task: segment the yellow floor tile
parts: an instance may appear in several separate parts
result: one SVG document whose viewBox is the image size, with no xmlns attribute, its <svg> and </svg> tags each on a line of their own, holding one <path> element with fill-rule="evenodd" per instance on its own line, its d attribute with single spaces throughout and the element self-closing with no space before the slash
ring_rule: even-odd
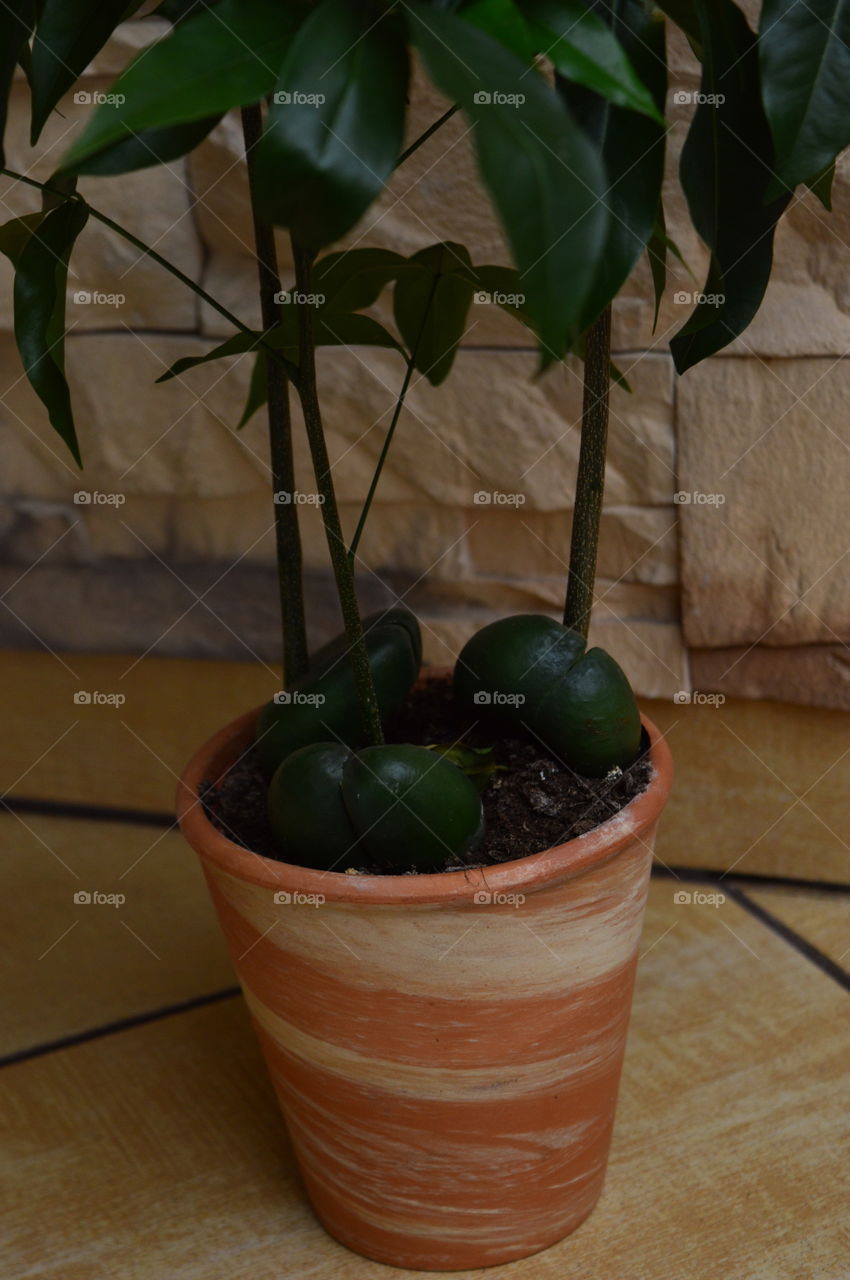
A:
<svg viewBox="0 0 850 1280">
<path fill-rule="evenodd" d="M 792 890 L 771 886 L 758 889 L 749 884 L 745 889 L 746 895 L 789 927 L 850 974 L 850 894 L 813 890 Z"/>
<path fill-rule="evenodd" d="M 147 827 L 7 814 L 0 816 L 5 885 L 0 901 L 0 931 L 4 940 L 0 970 L 5 1010 L 0 1030 L 0 1054 L 4 1055 L 231 986 L 235 982 L 196 857 L 178 834 Z M 91 901 L 75 901 L 76 895 L 88 895 Z M 116 901 L 96 901 L 96 894 Z"/>
<path fill-rule="evenodd" d="M 673 792 L 660 825 L 657 847 L 658 858 L 670 864 L 805 879 L 850 882 L 850 826 L 847 803 L 850 792 L 850 713 L 771 702 L 729 701 L 719 707 L 703 704 L 678 705 L 654 701 L 641 704 L 666 735 L 674 758 L 675 776 Z"/>
<path fill-rule="evenodd" d="M 625 1280 L 779 1280 L 842 1280 L 846 1273 L 844 1154 L 850 1126 L 846 1104 L 847 995 L 840 987 L 731 900 L 714 907 L 693 897 L 712 886 L 677 886 L 665 879 L 652 887 L 611 1167 L 601 1206 L 573 1237 L 544 1254 L 486 1274 L 512 1280 L 582 1280 L 602 1276 Z M 302 1280 L 372 1280 L 420 1273 L 393 1272 L 348 1253 L 322 1233 L 303 1201 L 241 1002 L 233 999 L 10 1067 L 3 1074 L 10 1193 L 4 1279 L 22 1280 L 37 1271 L 42 1280 Z"/>
</svg>

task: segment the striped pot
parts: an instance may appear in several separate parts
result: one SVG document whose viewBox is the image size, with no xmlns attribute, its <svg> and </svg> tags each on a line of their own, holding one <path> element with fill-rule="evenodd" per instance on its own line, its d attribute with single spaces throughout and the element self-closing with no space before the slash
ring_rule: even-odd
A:
<svg viewBox="0 0 850 1280">
<path fill-rule="evenodd" d="M 584 836 L 524 859 L 481 870 L 412 876 L 360 876 L 303 869 L 255 855 L 227 839 L 211 825 L 197 799 L 200 783 L 220 777 L 251 741 L 256 712 L 221 730 L 192 759 L 179 786 L 180 826 L 201 862 L 290 1133 L 306 1188 L 319 1219 L 335 1238 L 366 1257 L 401 1267 L 443 1270 L 479 1268 L 524 1257 L 561 1240 L 588 1216 L 600 1195 L 607 1163 L 657 819 L 670 789 L 671 763 L 666 744 L 648 720 L 653 774 L 649 788 L 609 821 Z"/>
</svg>

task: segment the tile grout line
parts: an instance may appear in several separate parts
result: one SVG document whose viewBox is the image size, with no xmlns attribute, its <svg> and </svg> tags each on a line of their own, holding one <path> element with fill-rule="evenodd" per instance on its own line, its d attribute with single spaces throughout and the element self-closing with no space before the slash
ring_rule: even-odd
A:
<svg viewBox="0 0 850 1280">
<path fill-rule="evenodd" d="M 728 884 L 729 896 L 746 911 L 834 981 L 846 991 L 850 992 L 850 973 L 795 930 L 752 899 L 736 885 Z"/>
<path fill-rule="evenodd" d="M 241 994 L 241 987 L 234 986 L 134 1015 L 63 1037 L 31 1046 L 0 1057 L 0 1068 L 10 1066 L 105 1037 L 115 1033 L 141 1026 L 229 999 Z"/>
</svg>

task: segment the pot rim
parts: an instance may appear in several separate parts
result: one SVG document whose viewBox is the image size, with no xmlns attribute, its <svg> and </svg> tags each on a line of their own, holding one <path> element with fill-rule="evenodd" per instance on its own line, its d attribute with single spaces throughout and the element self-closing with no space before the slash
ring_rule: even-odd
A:
<svg viewBox="0 0 850 1280">
<path fill-rule="evenodd" d="M 626 845 L 638 839 L 651 852 L 650 832 L 665 805 L 672 782 L 672 758 L 664 736 L 645 714 L 640 719 L 649 737 L 652 770 L 648 787 L 603 824 L 569 841 L 518 859 L 482 868 L 413 875 L 370 875 L 318 870 L 272 860 L 236 844 L 211 824 L 198 797 L 201 782 L 220 778 L 251 741 L 260 706 L 238 717 L 207 740 L 192 757 L 179 779 L 176 802 L 178 823 L 186 840 L 203 859 L 236 878 L 273 890 L 322 895 L 326 902 L 378 905 L 427 905 L 472 903 L 482 889 L 494 894 L 539 889 L 544 885 L 581 874 L 616 855 Z M 438 678 L 445 673 L 435 670 L 423 673 L 424 678 Z"/>
</svg>

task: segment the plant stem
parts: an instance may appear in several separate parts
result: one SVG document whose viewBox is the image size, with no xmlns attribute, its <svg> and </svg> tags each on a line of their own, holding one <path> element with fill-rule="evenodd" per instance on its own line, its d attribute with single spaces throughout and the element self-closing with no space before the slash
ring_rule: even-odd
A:
<svg viewBox="0 0 850 1280">
<path fill-rule="evenodd" d="M 267 360 L 267 413 L 273 493 L 290 493 L 290 503 L 274 502 L 277 566 L 281 613 L 284 684 L 289 687 L 307 672 L 308 665 L 301 546 L 297 505 L 294 500 L 295 478 L 288 382 L 280 362 L 269 362 L 264 352 L 257 352 L 257 359 Z M 262 109 L 258 103 L 241 109 L 258 273 L 259 292 L 263 330 L 267 331 L 280 322 L 280 309 L 276 297 L 281 287 L 273 227 L 259 216 L 255 196 L 255 165 L 253 153 L 262 133 Z"/>
<path fill-rule="evenodd" d="M 584 389 L 581 426 L 581 441 L 575 495 L 564 624 L 587 638 L 593 602 L 599 532 L 604 488 L 609 403 L 611 310 L 610 303 L 587 331 L 584 364 Z"/>
<path fill-rule="evenodd" d="M 306 298 L 310 291 L 312 255 L 292 237 L 296 289 L 303 299 L 297 303 L 299 324 L 299 392 L 317 485 L 322 502 L 321 511 L 349 648 L 348 654 L 354 677 L 362 732 L 367 745 L 380 745 L 384 741 L 377 698 L 367 652 L 356 594 L 353 566 L 345 547 L 320 411 L 315 366 L 315 348 L 311 308 Z"/>
<path fill-rule="evenodd" d="M 395 165 L 396 170 L 413 154 L 444 124 L 458 111 L 460 107 L 456 104 L 451 107 L 419 136 L 399 157 Z"/>
<path fill-rule="evenodd" d="M 170 274 L 180 281 L 243 333 L 255 336 L 255 331 L 225 307 L 214 297 L 171 262 L 128 230 L 95 208 L 81 196 L 76 196 L 87 208 L 90 216 L 136 247 L 140 252 L 149 257 Z M 0 175 L 9 177 L 40 191 L 55 195 L 67 201 L 68 193 L 6 168 L 0 168 Z M 260 338 L 257 345 L 267 351 L 274 361 L 280 364 L 292 382 L 297 382 L 297 368 L 264 340 Z"/>
</svg>

